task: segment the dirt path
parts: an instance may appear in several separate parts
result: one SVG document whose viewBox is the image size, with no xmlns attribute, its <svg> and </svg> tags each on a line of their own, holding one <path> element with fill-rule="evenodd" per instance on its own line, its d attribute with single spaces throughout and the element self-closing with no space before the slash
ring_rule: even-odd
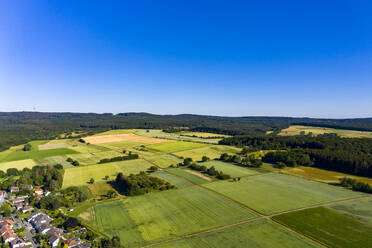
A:
<svg viewBox="0 0 372 248">
<path fill-rule="evenodd" d="M 186 169 L 184 170 L 191 174 L 198 176 L 208 181 L 212 181 L 212 179 L 198 172 L 192 170 Z"/>
</svg>

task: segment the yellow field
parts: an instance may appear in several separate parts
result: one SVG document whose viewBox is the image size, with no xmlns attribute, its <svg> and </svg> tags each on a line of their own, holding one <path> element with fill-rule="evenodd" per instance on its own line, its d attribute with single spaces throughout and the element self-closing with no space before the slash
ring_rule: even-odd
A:
<svg viewBox="0 0 372 248">
<path fill-rule="evenodd" d="M 98 183 L 92 184 L 88 186 L 89 189 L 94 196 L 94 197 L 98 197 L 107 195 L 108 191 L 110 190 L 114 190 L 112 186 L 106 182 L 100 182 Z"/>
<path fill-rule="evenodd" d="M 21 170 L 24 168 L 31 168 L 36 165 L 36 162 L 34 160 L 30 159 L 25 159 L 27 160 L 21 160 L 8 162 L 0 163 L 0 170 L 6 172 L 7 169 L 11 168 L 15 168 L 19 170 Z"/>
<path fill-rule="evenodd" d="M 124 134 L 113 134 L 109 135 L 93 136 L 85 137 L 84 139 L 87 143 L 94 144 L 108 143 L 119 142 L 127 141 L 132 142 L 139 142 L 149 144 L 156 144 L 161 143 L 172 142 L 172 141 L 164 139 L 160 139 L 142 136 L 139 136 L 135 134 L 131 133 L 128 133 Z"/>
<path fill-rule="evenodd" d="M 286 129 L 280 130 L 282 131 L 278 134 L 285 136 L 300 135 L 301 132 L 305 132 L 305 134 L 312 133 L 316 136 L 316 135 L 328 133 L 335 133 L 341 137 L 350 138 L 372 138 L 372 132 L 360 131 L 348 130 L 336 129 L 319 127 L 303 126 L 297 125 L 293 125 Z"/>
<path fill-rule="evenodd" d="M 119 129 L 115 130 L 111 130 L 104 132 L 93 135 L 95 136 L 110 135 L 123 134 L 134 133 L 140 130 L 141 129 Z"/>
<path fill-rule="evenodd" d="M 179 133 L 182 135 L 190 136 L 203 137 L 201 138 L 210 137 L 219 137 L 223 138 L 224 137 L 228 137 L 228 135 L 224 135 L 212 133 L 196 132 L 188 132 L 187 131 Z"/>
<path fill-rule="evenodd" d="M 288 167 L 284 168 L 286 169 L 278 170 L 282 173 L 296 176 L 300 177 L 314 180 L 327 183 L 338 183 L 340 178 L 346 177 L 355 179 L 362 182 L 368 183 L 372 186 L 372 180 L 371 178 L 361 177 L 351 175 L 337 172 L 329 171 L 312 167 L 306 167 L 303 166 L 294 168 Z"/>
<path fill-rule="evenodd" d="M 71 140 L 67 140 L 66 139 L 62 140 L 52 140 L 45 144 L 38 145 L 38 149 L 41 150 L 53 149 L 62 148 L 66 148 L 72 145 L 72 142 L 70 145 Z"/>
</svg>

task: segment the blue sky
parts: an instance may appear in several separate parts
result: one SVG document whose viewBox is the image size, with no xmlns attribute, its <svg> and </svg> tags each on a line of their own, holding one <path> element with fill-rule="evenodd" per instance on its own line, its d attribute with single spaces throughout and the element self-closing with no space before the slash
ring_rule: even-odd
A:
<svg viewBox="0 0 372 248">
<path fill-rule="evenodd" d="M 29 1 L 5 0 L 0 2 L 0 111 L 29 111 L 112 112 L 148 112 L 162 114 L 189 113 L 234 116 L 266 115 L 273 116 L 343 117 L 372 117 L 372 1 L 316 1 L 160 1 L 79 1 L 75 0 L 55 1 Z"/>
</svg>

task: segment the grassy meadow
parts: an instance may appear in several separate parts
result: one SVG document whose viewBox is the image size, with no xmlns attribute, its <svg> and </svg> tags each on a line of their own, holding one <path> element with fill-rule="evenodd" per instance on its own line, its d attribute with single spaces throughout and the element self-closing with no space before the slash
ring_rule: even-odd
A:
<svg viewBox="0 0 372 248">
<path fill-rule="evenodd" d="M 211 161 L 200 163 L 200 165 L 203 165 L 209 168 L 213 166 L 214 166 L 216 170 L 221 171 L 226 174 L 230 175 L 232 177 L 241 177 L 246 176 L 259 174 L 260 173 L 255 170 L 252 170 L 248 168 L 244 167 L 237 166 L 230 163 L 226 163 L 221 161 L 211 160 Z"/>
<path fill-rule="evenodd" d="M 177 142 L 162 143 L 158 144 L 154 144 L 146 146 L 147 148 L 159 151 L 166 153 L 173 153 L 199 148 L 209 146 L 208 144 L 199 143 L 191 142 L 175 141 Z"/>
<path fill-rule="evenodd" d="M 273 217 L 273 219 L 296 231 L 319 241 L 329 247 L 340 248 L 349 247 L 349 248 L 372 247 L 372 225 L 359 221 L 356 219 L 339 213 L 323 207 L 319 207 L 285 214 Z"/>
<path fill-rule="evenodd" d="M 305 134 L 313 133 L 314 136 L 321 134 L 334 133 L 341 137 L 348 138 L 372 138 L 372 132 L 362 131 L 347 130 L 341 129 L 337 129 L 320 127 L 304 126 L 297 125 L 293 125 L 289 127 L 289 128 L 281 130 L 282 131 L 278 134 L 281 135 L 287 136 L 300 135 L 302 131 L 306 133 Z"/>
<path fill-rule="evenodd" d="M 173 154 L 179 157 L 190 158 L 191 158 L 195 161 L 201 161 L 202 157 L 206 156 L 211 159 L 215 159 L 220 157 L 223 153 L 235 154 L 241 151 L 241 150 L 242 149 L 229 146 L 217 145 L 209 145 L 211 146 L 206 146 L 204 147 L 185 150 L 183 151 L 173 152 Z"/>
<path fill-rule="evenodd" d="M 150 242 L 162 240 L 215 227 L 232 223 L 242 220 L 255 217 L 255 215 L 247 209 L 237 204 L 209 191 L 196 186 L 181 189 L 139 196 L 125 199 L 120 202 L 118 201 L 95 205 L 96 224 L 100 231 L 110 236 L 115 234 L 120 236 L 125 247 L 133 247 Z"/>
<path fill-rule="evenodd" d="M 259 220 L 239 225 L 224 229 L 201 234 L 190 238 L 185 238 L 153 246 L 157 248 L 169 248 L 173 247 L 184 248 L 208 248 L 213 247 L 217 248 L 234 247 L 270 248 L 295 248 L 299 247 L 306 248 L 322 247 L 315 243 L 305 240 L 297 235 L 267 220 Z"/>
<path fill-rule="evenodd" d="M 135 174 L 139 173 L 141 171 L 145 171 L 153 165 L 145 160 L 139 159 L 135 159 L 137 160 L 132 160 L 115 162 L 85 166 L 83 166 L 68 168 L 65 171 L 63 183 L 63 188 L 71 186 L 76 186 L 87 185 L 89 180 L 93 178 L 96 182 L 103 181 L 105 176 L 109 176 L 109 179 L 113 179 L 116 177 L 117 173 L 121 172 L 128 175 L 132 173 Z"/>
<path fill-rule="evenodd" d="M 198 176 L 195 172 L 195 174 L 193 174 L 186 170 L 178 168 L 171 168 L 166 170 L 169 173 L 185 179 L 190 182 L 194 184 L 201 184 L 209 182 L 211 180 L 204 179 L 206 178 L 202 176 Z"/>
<path fill-rule="evenodd" d="M 178 188 L 183 188 L 194 185 L 192 183 L 178 176 L 176 176 L 165 171 L 159 171 L 157 172 L 151 174 L 151 175 L 159 178 L 164 180 L 177 187 Z"/>
<path fill-rule="evenodd" d="M 267 173 L 243 178 L 237 182 L 233 182 L 226 180 L 205 184 L 206 187 L 225 195 L 250 207 L 261 213 L 267 214 L 271 214 L 314 205 L 318 204 L 363 196 L 364 194 L 314 181 L 306 180 L 297 177 L 284 175 L 276 173 Z"/>
</svg>

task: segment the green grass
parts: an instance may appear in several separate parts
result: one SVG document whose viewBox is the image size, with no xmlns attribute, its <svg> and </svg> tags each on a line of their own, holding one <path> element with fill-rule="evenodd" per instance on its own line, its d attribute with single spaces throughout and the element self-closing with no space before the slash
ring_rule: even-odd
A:
<svg viewBox="0 0 372 248">
<path fill-rule="evenodd" d="M 166 154 L 161 154 L 163 155 L 158 155 L 147 157 L 145 159 L 153 163 L 162 168 L 168 168 L 171 164 L 176 165 L 182 161 L 184 161 L 172 155 Z"/>
<path fill-rule="evenodd" d="M 151 174 L 151 175 L 162 179 L 174 185 L 178 188 L 182 188 L 190 186 L 194 185 L 193 184 L 181 178 L 171 174 L 165 171 L 159 171 L 157 172 Z"/>
<path fill-rule="evenodd" d="M 299 247 L 303 248 L 320 247 L 319 245 L 308 241 L 285 229 L 269 221 L 263 220 L 259 220 L 253 222 L 247 223 L 216 231 L 201 234 L 190 238 L 186 238 L 175 241 L 162 244 L 153 247 L 160 248 L 169 248 L 173 247 L 182 248 L 208 248 L 212 247 L 214 248 L 237 247 L 262 248 L 295 248 Z"/>
<path fill-rule="evenodd" d="M 105 234 L 110 237 L 115 235 L 120 237 L 122 244 L 126 247 L 135 247 L 145 243 L 139 231 L 136 227 L 136 225 L 130 217 L 128 212 L 124 206 L 120 201 L 116 201 L 108 203 L 101 204 L 94 206 L 94 210 L 96 217 L 97 226 L 99 231 Z"/>
<path fill-rule="evenodd" d="M 227 180 L 210 183 L 205 185 L 207 187 L 234 199 L 264 214 L 270 214 L 314 205 L 322 203 L 329 202 L 363 196 L 364 194 L 342 188 L 300 178 L 276 173 L 267 173 L 243 178 L 237 182 L 232 182 Z"/>
<path fill-rule="evenodd" d="M 207 182 L 209 181 L 205 179 L 196 175 L 190 173 L 182 169 L 176 168 L 171 168 L 166 170 L 170 172 L 170 173 L 180 177 L 184 178 L 194 184 L 202 184 Z"/>
<path fill-rule="evenodd" d="M 255 170 L 251 170 L 251 169 L 235 165 L 230 163 L 226 163 L 221 161 L 211 160 L 211 161 L 200 163 L 200 165 L 203 165 L 209 168 L 213 166 L 217 169 L 216 170 L 220 171 L 233 177 L 239 177 L 258 174 L 260 173 Z"/>
<path fill-rule="evenodd" d="M 73 150 L 65 148 L 58 148 L 60 149 L 40 150 L 35 150 L 27 151 L 17 150 L 6 153 L 1 153 L 0 156 L 0 161 L 6 162 L 19 160 L 32 159 L 44 158 L 46 157 L 62 155 L 71 154 L 76 154 L 77 152 Z"/>
<path fill-rule="evenodd" d="M 328 206 L 327 207 L 331 209 L 335 210 L 339 212 L 356 218 L 363 221 L 368 222 L 372 224 L 372 199 L 370 196 L 369 198 L 361 199 L 356 200 L 347 202 L 339 203 Z"/>
<path fill-rule="evenodd" d="M 128 198 L 120 202 L 122 206 L 115 202 L 95 206 L 97 225 L 99 230 L 109 235 L 119 234 L 125 247 L 131 247 L 138 246 L 141 239 L 138 237 L 138 231 L 145 243 L 162 240 L 219 226 L 234 223 L 246 219 L 255 217 L 255 215 L 247 209 L 237 204 L 209 191 L 198 187 L 195 186 L 182 189 L 165 191 L 157 193 Z M 96 210 L 101 207 L 102 211 Z"/>
<path fill-rule="evenodd" d="M 148 145 L 145 147 L 149 147 L 147 148 L 152 149 L 167 153 L 173 153 L 181 151 L 189 150 L 203 147 L 208 146 L 210 145 L 206 144 L 190 142 L 177 141 L 175 142 L 171 142 L 163 143 Z"/>
<path fill-rule="evenodd" d="M 92 184 L 87 187 L 90 191 L 93 196 L 96 197 L 106 196 L 109 190 L 114 190 L 112 186 L 109 183 L 105 182 L 101 182 L 93 184 Z"/>
<path fill-rule="evenodd" d="M 372 225 L 361 222 L 351 217 L 339 213 L 323 207 L 316 208 L 275 216 L 273 219 L 287 226 L 296 231 L 320 241 L 330 247 L 341 248 L 346 247 L 351 248 L 372 247 Z"/>
<path fill-rule="evenodd" d="M 175 152 L 174 155 L 181 157 L 187 158 L 191 158 L 195 161 L 200 161 L 204 155 L 205 156 L 206 156 L 210 158 L 210 159 L 214 159 L 219 158 L 221 154 L 226 153 L 230 154 L 234 154 L 238 153 L 241 149 L 236 147 L 219 145 L 211 145 L 211 146 L 194 149 L 179 152 Z"/>
<path fill-rule="evenodd" d="M 15 168 L 19 170 L 21 170 L 24 168 L 31 168 L 36 165 L 37 165 L 35 161 L 31 159 L 27 159 L 25 160 L 21 160 L 8 162 L 0 163 L 0 170 L 6 172 L 7 169 L 11 168 Z"/>
<path fill-rule="evenodd" d="M 49 157 L 38 159 L 35 160 L 37 164 L 42 165 L 54 166 L 53 165 L 59 164 L 63 165 L 64 168 L 68 168 L 73 167 L 72 164 L 66 161 L 67 157 L 68 156 L 51 156 L 53 157 Z"/>
<path fill-rule="evenodd" d="M 102 146 L 94 145 L 90 144 L 88 145 L 80 143 L 78 144 L 76 144 L 70 147 L 70 149 L 74 150 L 80 153 L 93 153 L 100 152 L 109 151 L 111 150 L 107 148 Z"/>
<path fill-rule="evenodd" d="M 298 135 L 302 132 L 306 132 L 304 133 L 307 134 L 311 132 L 315 135 L 323 134 L 328 133 L 336 133 L 338 136 L 348 138 L 372 138 L 372 132 L 362 131 L 349 130 L 341 129 L 326 128 L 322 127 L 303 126 L 297 125 L 293 125 L 286 129 L 280 130 L 282 131 L 278 135 L 290 136 L 294 135 Z"/>
<path fill-rule="evenodd" d="M 149 137 L 158 138 L 168 139 L 180 141 L 197 142 L 202 143 L 217 144 L 219 143 L 217 142 L 221 140 L 221 138 L 212 139 L 208 139 L 197 137 L 182 136 L 181 133 L 168 133 L 164 132 L 161 130 L 148 130 L 148 132 L 145 130 L 140 130 L 136 132 L 137 135 Z"/>
<path fill-rule="evenodd" d="M 63 183 L 63 188 L 71 186 L 76 186 L 87 185 L 88 181 L 92 178 L 96 181 L 94 182 L 104 181 L 104 176 L 108 175 L 110 180 L 116 177 L 117 173 L 121 172 L 128 175 L 132 173 L 135 174 L 139 173 L 141 171 L 145 171 L 153 165 L 148 162 L 141 159 L 137 159 L 135 160 L 123 161 L 101 164 L 68 168 L 65 171 Z"/>
<path fill-rule="evenodd" d="M 123 142 L 118 142 L 106 143 L 100 144 L 100 145 L 110 149 L 112 150 L 116 150 L 121 152 L 124 150 L 128 151 L 127 152 L 131 151 L 134 153 L 136 153 L 142 156 L 147 156 L 145 157 L 156 155 L 154 154 L 159 154 L 160 152 L 152 150 L 150 151 L 145 147 L 140 147 L 147 145 L 146 143 L 131 141 L 121 141 Z"/>
<path fill-rule="evenodd" d="M 68 157 L 73 158 L 71 159 L 77 160 L 80 164 L 81 165 L 89 165 L 96 164 L 102 159 L 106 158 L 110 158 L 115 157 L 122 156 L 125 154 L 116 151 L 108 150 L 110 151 L 99 152 L 89 153 L 85 153 L 68 155 Z"/>
<path fill-rule="evenodd" d="M 93 135 L 95 136 L 110 135 L 119 134 L 123 134 L 134 133 L 138 131 L 140 129 L 118 129 L 116 130 L 111 130 L 104 132 Z"/>
</svg>

